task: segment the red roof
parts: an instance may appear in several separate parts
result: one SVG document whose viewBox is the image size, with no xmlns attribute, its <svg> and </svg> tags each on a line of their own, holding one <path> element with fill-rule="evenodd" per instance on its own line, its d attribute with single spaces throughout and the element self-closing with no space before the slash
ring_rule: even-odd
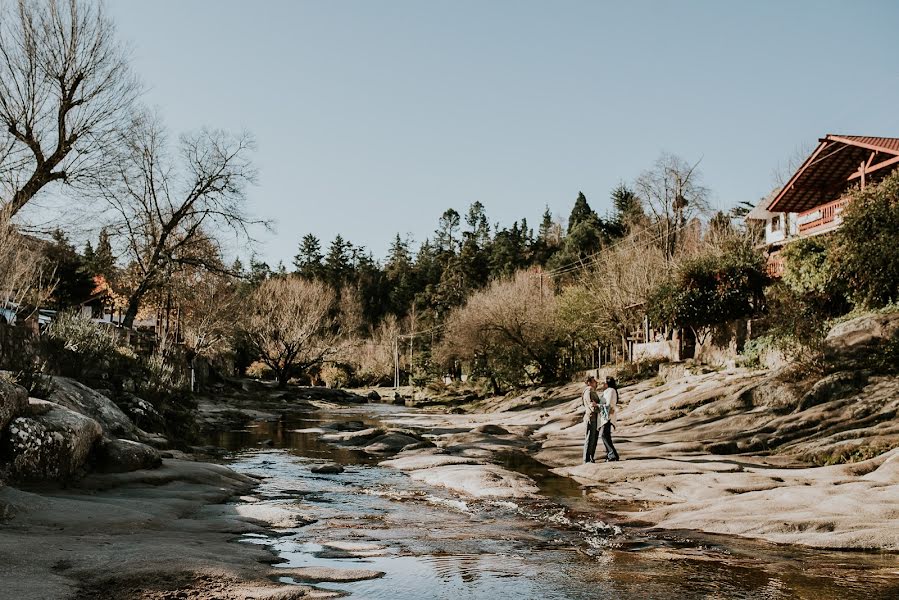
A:
<svg viewBox="0 0 899 600">
<path fill-rule="evenodd" d="M 861 182 L 863 166 L 866 183 L 881 178 L 891 170 L 899 166 L 899 138 L 860 136 L 847 136 L 830 134 L 821 139 L 818 146 L 768 206 L 768 210 L 774 212 L 803 212 L 837 199 L 844 194 L 849 187 Z"/>
</svg>

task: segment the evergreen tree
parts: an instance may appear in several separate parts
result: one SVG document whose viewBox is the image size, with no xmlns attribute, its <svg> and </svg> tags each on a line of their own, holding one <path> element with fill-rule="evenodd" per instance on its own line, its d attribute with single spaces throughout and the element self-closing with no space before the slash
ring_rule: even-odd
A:
<svg viewBox="0 0 899 600">
<path fill-rule="evenodd" d="M 97 245 L 94 256 L 94 261 L 92 266 L 94 273 L 102 275 L 108 280 L 113 279 L 116 273 L 116 258 L 113 251 L 108 232 L 104 227 L 100 232 Z"/>
<path fill-rule="evenodd" d="M 95 252 L 90 240 L 87 240 L 83 251 L 82 255 L 85 265 L 90 269 L 92 269 L 94 264 L 95 258 Z"/>
<path fill-rule="evenodd" d="M 435 244 L 440 251 L 446 253 L 455 253 L 456 249 L 456 242 L 455 233 L 458 229 L 460 224 L 460 214 L 455 210 L 451 208 L 444 212 L 439 221 L 439 226 L 435 233 Z"/>
<path fill-rule="evenodd" d="M 243 264 L 238 256 L 233 263 L 231 268 L 231 272 L 235 278 L 241 279 L 245 277 L 246 275 Z"/>
<path fill-rule="evenodd" d="M 469 230 L 465 232 L 464 238 L 472 238 L 479 247 L 485 247 L 490 239 L 490 227 L 483 204 L 477 200 L 470 207 L 465 219 L 468 226 Z"/>
<path fill-rule="evenodd" d="M 553 222 L 551 213 L 549 207 L 547 205 L 543 214 L 538 232 L 538 239 L 548 242 L 551 233 L 553 228 Z"/>
<path fill-rule="evenodd" d="M 253 256 L 250 261 L 250 271 L 247 278 L 249 283 L 255 287 L 272 276 L 272 272 L 270 267 L 265 261 L 259 261 Z"/>
<path fill-rule="evenodd" d="M 338 233 L 330 245 L 324 263 L 324 274 L 325 278 L 334 288 L 339 289 L 343 284 L 352 270 L 351 257 L 352 245 L 348 242 Z"/>
<path fill-rule="evenodd" d="M 589 220 L 598 218 L 598 216 L 590 207 L 584 194 L 580 191 L 569 218 L 568 229 L 569 234 L 580 224 Z"/>
<path fill-rule="evenodd" d="M 320 278 L 323 274 L 323 266 L 322 261 L 324 257 L 321 252 L 321 247 L 320 240 L 314 235 L 310 233 L 303 237 L 299 247 L 297 255 L 294 258 L 293 262 L 296 273 L 308 279 Z"/>
<path fill-rule="evenodd" d="M 63 231 L 57 229 L 51 234 L 52 240 L 45 248 L 45 254 L 54 271 L 56 282 L 51 298 L 51 302 L 56 309 L 63 309 L 75 306 L 89 298 L 95 286 L 91 270 Z"/>
<path fill-rule="evenodd" d="M 621 183 L 611 192 L 611 198 L 615 211 L 615 215 L 613 223 L 619 230 L 619 235 L 623 235 L 636 223 L 642 220 L 645 216 L 642 203 L 640 199 L 635 192 L 623 183 Z"/>
</svg>

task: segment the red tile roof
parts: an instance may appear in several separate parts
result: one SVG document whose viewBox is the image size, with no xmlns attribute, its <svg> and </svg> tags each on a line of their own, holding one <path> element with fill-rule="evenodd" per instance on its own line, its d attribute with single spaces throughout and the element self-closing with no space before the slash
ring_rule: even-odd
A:
<svg viewBox="0 0 899 600">
<path fill-rule="evenodd" d="M 863 136 L 848 136 L 829 134 L 820 140 L 820 144 L 766 208 L 773 212 L 802 212 L 835 200 L 844 194 L 850 186 L 858 182 L 857 174 L 863 163 L 872 168 L 871 174 L 866 176 L 868 181 L 879 179 L 899 166 L 899 138 Z"/>
</svg>

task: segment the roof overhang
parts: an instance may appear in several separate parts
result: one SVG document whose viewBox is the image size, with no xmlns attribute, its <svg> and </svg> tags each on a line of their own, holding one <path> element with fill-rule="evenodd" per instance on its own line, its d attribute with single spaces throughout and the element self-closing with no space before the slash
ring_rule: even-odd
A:
<svg viewBox="0 0 899 600">
<path fill-rule="evenodd" d="M 819 140 L 817 147 L 767 207 L 770 212 L 803 212 L 837 199 L 844 194 L 849 187 L 855 184 L 864 184 L 876 178 L 880 178 L 894 168 L 899 167 L 899 138 L 829 135 Z"/>
</svg>

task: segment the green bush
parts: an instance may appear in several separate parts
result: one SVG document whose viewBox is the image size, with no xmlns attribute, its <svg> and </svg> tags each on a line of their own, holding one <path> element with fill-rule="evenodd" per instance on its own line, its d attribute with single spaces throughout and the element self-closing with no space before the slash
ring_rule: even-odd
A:
<svg viewBox="0 0 899 600">
<path fill-rule="evenodd" d="M 879 184 L 862 190 L 856 190 L 849 195 L 850 201 L 842 213 L 843 223 L 835 235 L 833 260 L 839 279 L 845 282 L 853 302 L 857 306 L 875 308 L 899 301 L 899 244 L 896 239 L 899 228 L 899 171 L 895 171 Z"/>
<path fill-rule="evenodd" d="M 763 290 L 768 281 L 765 270 L 764 257 L 754 249 L 748 239 L 736 238 L 727 242 L 723 247 L 687 261 L 678 269 L 674 276 L 657 287 L 649 296 L 647 304 L 650 319 L 657 323 L 666 323 L 682 327 L 689 327 L 696 331 L 737 319 L 753 315 L 762 307 L 764 295 Z"/>
</svg>

